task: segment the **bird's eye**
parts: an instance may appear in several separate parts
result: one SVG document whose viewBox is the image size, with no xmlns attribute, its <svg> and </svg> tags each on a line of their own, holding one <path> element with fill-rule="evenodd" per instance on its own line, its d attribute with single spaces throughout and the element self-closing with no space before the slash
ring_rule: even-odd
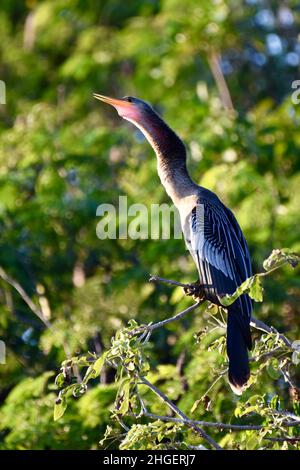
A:
<svg viewBox="0 0 300 470">
<path fill-rule="evenodd" d="M 122 98 L 128 102 L 132 103 L 133 101 L 132 97 L 128 96 L 124 96 L 126 97 Z"/>
</svg>

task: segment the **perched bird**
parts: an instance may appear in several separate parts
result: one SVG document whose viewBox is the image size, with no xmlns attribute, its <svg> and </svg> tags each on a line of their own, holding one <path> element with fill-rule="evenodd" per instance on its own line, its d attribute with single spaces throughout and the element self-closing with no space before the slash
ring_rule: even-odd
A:
<svg viewBox="0 0 300 470">
<path fill-rule="evenodd" d="M 95 94 L 94 97 L 113 106 L 121 117 L 133 123 L 145 136 L 154 150 L 157 158 L 157 168 L 159 177 L 166 191 L 179 211 L 182 228 L 187 246 L 193 258 L 199 273 L 199 284 L 206 299 L 220 306 L 220 297 L 226 294 L 231 294 L 252 274 L 250 258 L 247 244 L 240 227 L 232 212 L 227 208 L 213 192 L 194 183 L 189 175 L 186 165 L 186 149 L 184 143 L 154 110 L 149 104 L 137 98 L 128 96 L 121 99 L 117 99 Z M 239 395 L 243 392 L 250 376 L 248 352 L 251 348 L 251 341 L 250 322 L 252 307 L 252 302 L 248 295 L 244 294 L 228 307 L 227 324 L 227 353 L 229 361 L 229 371 L 228 376 L 230 385 L 233 391 Z"/>
</svg>

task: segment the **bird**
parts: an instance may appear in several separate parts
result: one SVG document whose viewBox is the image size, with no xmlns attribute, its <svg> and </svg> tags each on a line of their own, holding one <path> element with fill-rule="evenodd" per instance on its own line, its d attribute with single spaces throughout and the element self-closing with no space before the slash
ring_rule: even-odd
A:
<svg viewBox="0 0 300 470">
<path fill-rule="evenodd" d="M 160 180 L 170 198 L 178 210 L 185 242 L 198 270 L 200 287 L 205 299 L 221 307 L 221 297 L 227 294 L 231 295 L 244 281 L 252 275 L 251 261 L 248 246 L 242 231 L 233 213 L 219 198 L 216 194 L 208 189 L 196 184 L 191 178 L 187 168 L 187 155 L 186 146 L 180 138 L 154 109 L 150 104 L 136 97 L 126 96 L 120 99 L 94 93 L 95 98 L 114 107 L 121 117 L 135 125 L 144 135 L 152 147 L 157 157 L 157 169 Z M 228 379 L 230 387 L 235 394 L 241 395 L 247 387 L 250 376 L 248 352 L 252 347 L 250 324 L 252 308 L 252 302 L 248 294 L 243 294 L 227 308 L 226 350 L 229 364 L 228 369 Z"/>
</svg>

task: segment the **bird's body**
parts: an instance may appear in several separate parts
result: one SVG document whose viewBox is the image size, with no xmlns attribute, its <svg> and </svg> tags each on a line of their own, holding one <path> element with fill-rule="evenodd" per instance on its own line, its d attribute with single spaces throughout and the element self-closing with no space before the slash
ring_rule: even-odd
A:
<svg viewBox="0 0 300 470">
<path fill-rule="evenodd" d="M 168 194 L 179 211 L 182 228 L 186 244 L 198 269 L 200 285 L 206 299 L 220 306 L 220 297 L 226 294 L 232 294 L 241 283 L 251 275 L 251 264 L 247 244 L 242 232 L 233 214 L 220 200 L 214 193 L 194 183 L 188 173 L 186 166 L 186 150 L 182 141 L 149 105 L 138 99 L 129 97 L 120 100 L 94 95 L 99 99 L 113 105 L 121 116 L 133 123 L 142 131 L 153 148 L 157 157 L 157 168 L 160 179 Z M 228 308 L 227 331 L 227 353 L 229 360 L 229 380 L 231 387 L 235 393 L 240 394 L 247 383 L 250 375 L 247 350 L 251 348 L 250 322 L 252 307 L 251 299 L 246 295 L 242 295 Z"/>
</svg>

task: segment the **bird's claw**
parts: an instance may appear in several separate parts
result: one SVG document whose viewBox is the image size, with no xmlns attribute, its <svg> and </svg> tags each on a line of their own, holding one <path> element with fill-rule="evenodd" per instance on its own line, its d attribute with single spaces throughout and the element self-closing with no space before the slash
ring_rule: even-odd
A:
<svg viewBox="0 0 300 470">
<path fill-rule="evenodd" d="M 188 286 L 183 287 L 183 290 L 186 295 L 191 296 L 196 300 L 204 300 L 205 298 L 205 296 L 203 288 L 199 282 L 198 280 L 197 282 L 186 285 Z"/>
</svg>

